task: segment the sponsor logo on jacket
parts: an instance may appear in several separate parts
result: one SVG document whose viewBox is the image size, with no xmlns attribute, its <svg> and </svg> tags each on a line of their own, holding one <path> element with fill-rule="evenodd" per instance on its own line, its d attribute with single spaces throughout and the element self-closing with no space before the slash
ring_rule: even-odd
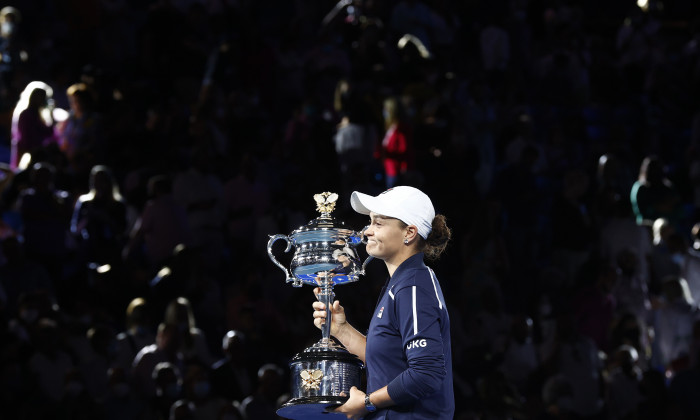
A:
<svg viewBox="0 0 700 420">
<path fill-rule="evenodd" d="M 427 343 L 426 339 L 416 339 L 418 340 L 413 340 L 409 342 L 406 346 L 406 350 L 410 350 L 414 348 L 422 347 L 426 347 Z"/>
</svg>

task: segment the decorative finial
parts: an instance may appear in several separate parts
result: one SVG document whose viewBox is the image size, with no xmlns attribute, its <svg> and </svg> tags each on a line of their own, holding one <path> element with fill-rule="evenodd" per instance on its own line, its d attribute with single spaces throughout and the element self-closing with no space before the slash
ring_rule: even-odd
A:
<svg viewBox="0 0 700 420">
<path fill-rule="evenodd" d="M 322 192 L 324 193 L 314 195 L 314 199 L 317 204 L 317 211 L 324 213 L 331 213 L 335 208 L 336 202 L 338 198 L 338 194 L 329 192 Z"/>
</svg>

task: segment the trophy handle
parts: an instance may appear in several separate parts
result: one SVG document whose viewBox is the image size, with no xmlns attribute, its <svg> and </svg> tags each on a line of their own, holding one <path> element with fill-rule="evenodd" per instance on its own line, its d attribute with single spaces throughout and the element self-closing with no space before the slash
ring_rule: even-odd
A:
<svg viewBox="0 0 700 420">
<path fill-rule="evenodd" d="M 271 235 L 267 245 L 267 251 L 269 256 L 273 263 L 279 267 L 285 274 L 286 278 L 286 282 L 292 282 L 294 287 L 299 287 L 302 285 L 300 281 L 295 279 L 291 274 L 288 268 L 284 267 L 275 257 L 272 252 L 272 246 L 276 241 L 281 239 L 285 240 L 287 244 L 286 248 L 284 252 L 289 252 L 292 246 L 292 244 L 287 235 L 278 234 L 276 235 Z"/>
<path fill-rule="evenodd" d="M 361 275 L 365 275 L 365 269 L 367 265 L 374 257 L 370 255 L 369 254 L 363 263 L 361 269 L 358 274 Z M 359 233 L 360 239 L 361 237 L 361 242 L 365 245 L 367 245 L 367 239 L 364 233 L 369 227 L 369 225 L 365 225 Z"/>
<path fill-rule="evenodd" d="M 367 265 L 370 261 L 374 259 L 374 257 L 370 255 L 368 255 L 362 265 L 361 270 L 359 273 L 361 275 L 365 275 L 365 269 Z"/>
</svg>

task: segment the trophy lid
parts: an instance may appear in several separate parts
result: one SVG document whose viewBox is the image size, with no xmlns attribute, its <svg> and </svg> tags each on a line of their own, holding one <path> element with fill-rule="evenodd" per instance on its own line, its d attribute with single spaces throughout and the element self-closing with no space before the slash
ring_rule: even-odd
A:
<svg viewBox="0 0 700 420">
<path fill-rule="evenodd" d="M 311 242 L 345 240 L 343 241 L 355 245 L 361 241 L 360 234 L 346 227 L 345 223 L 331 215 L 337 204 L 338 194 L 329 192 L 314 195 L 314 199 L 317 204 L 317 209 L 321 214 L 316 218 L 312 220 L 305 225 L 298 228 L 289 235 L 290 239 L 296 244 Z"/>
</svg>

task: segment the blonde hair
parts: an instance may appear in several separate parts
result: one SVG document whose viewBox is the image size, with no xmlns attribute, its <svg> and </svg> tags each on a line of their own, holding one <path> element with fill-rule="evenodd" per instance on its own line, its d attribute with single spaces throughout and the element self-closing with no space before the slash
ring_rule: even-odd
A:
<svg viewBox="0 0 700 420">
<path fill-rule="evenodd" d="M 31 98 L 35 90 L 40 89 L 46 92 L 46 98 L 49 99 L 53 96 L 53 90 L 47 83 L 40 81 L 31 81 L 21 93 L 13 112 L 12 121 L 13 126 L 17 124 L 19 119 L 19 115 L 29 107 Z M 41 111 L 41 117 L 48 125 L 51 121 L 50 111 L 45 107 Z"/>
</svg>

